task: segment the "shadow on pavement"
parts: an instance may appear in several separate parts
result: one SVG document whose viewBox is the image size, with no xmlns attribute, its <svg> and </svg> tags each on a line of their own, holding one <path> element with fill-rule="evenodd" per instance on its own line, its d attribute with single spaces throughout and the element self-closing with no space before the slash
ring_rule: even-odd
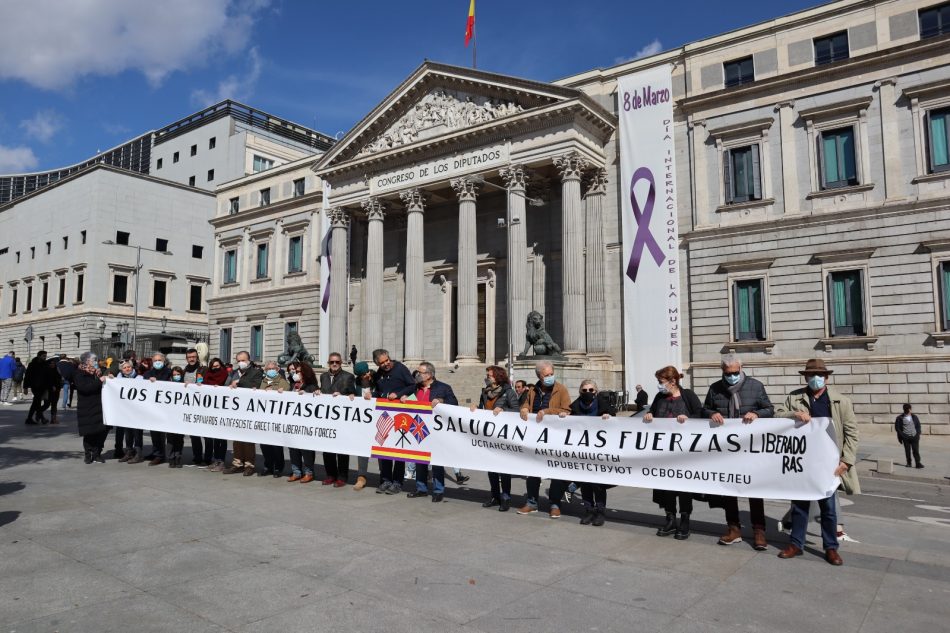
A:
<svg viewBox="0 0 950 633">
<path fill-rule="evenodd" d="M 15 521 L 19 518 L 20 511 L 2 511 L 0 514 L 0 527 L 4 526 L 11 523 Z"/>
<path fill-rule="evenodd" d="M 46 425 L 28 426 L 19 421 L 15 423 L 8 422 L 0 427 L 0 446 L 4 447 L 0 454 L 0 470 L 20 465 L 36 463 L 50 460 L 59 461 L 76 459 L 82 455 L 80 439 L 76 433 L 75 425 L 61 422 L 55 425 Z M 27 449 L 10 445 L 15 441 L 24 437 L 37 438 L 54 438 L 66 435 L 75 436 L 77 450 L 63 451 Z"/>
</svg>

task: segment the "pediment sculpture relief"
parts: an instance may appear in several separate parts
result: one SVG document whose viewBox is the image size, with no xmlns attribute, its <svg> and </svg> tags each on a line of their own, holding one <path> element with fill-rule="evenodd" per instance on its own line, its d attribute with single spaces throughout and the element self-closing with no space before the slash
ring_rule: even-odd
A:
<svg viewBox="0 0 950 633">
<path fill-rule="evenodd" d="M 357 156 L 363 156 L 405 145 L 449 131 L 475 125 L 522 112 L 524 107 L 509 100 L 497 100 L 482 96 L 453 93 L 440 89 L 436 89 L 428 94 L 384 133 L 363 148 Z"/>
</svg>

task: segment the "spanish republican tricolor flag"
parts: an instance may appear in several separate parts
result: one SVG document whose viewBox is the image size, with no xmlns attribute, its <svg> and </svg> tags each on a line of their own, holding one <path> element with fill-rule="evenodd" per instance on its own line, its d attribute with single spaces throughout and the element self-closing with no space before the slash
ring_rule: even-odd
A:
<svg viewBox="0 0 950 633">
<path fill-rule="evenodd" d="M 468 47 L 470 40 L 474 37 L 475 19 L 475 0 L 470 0 L 470 7 L 468 12 L 465 36 L 465 46 Z"/>
</svg>

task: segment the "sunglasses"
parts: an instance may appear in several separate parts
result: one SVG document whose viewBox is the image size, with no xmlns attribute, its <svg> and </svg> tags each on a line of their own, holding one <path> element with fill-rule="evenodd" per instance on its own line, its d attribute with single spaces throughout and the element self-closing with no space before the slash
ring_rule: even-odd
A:
<svg viewBox="0 0 950 633">
<path fill-rule="evenodd" d="M 330 365 L 341 365 L 342 363 L 342 361 L 336 360 L 332 360 L 328 361 L 329 366 Z"/>
<path fill-rule="evenodd" d="M 726 376 L 739 376 L 741 372 L 723 372 L 723 375 Z"/>
<path fill-rule="evenodd" d="M 596 390 L 592 388 L 587 388 L 589 389 L 583 389 L 582 388 L 581 393 L 596 393 Z"/>
</svg>

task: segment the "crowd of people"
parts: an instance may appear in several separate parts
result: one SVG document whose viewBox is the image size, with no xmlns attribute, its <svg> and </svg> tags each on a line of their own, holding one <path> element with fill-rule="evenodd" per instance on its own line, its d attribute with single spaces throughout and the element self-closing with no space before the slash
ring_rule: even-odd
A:
<svg viewBox="0 0 950 633">
<path fill-rule="evenodd" d="M 259 366 L 245 350 L 237 354 L 232 365 L 217 357 L 202 366 L 196 349 L 188 349 L 184 366 L 170 366 L 161 352 L 139 361 L 131 350 L 117 363 L 103 363 L 90 351 L 76 361 L 50 359 L 41 351 L 23 372 L 23 384 L 35 393 L 26 423 L 46 422 L 42 412 L 51 407 L 53 424 L 59 394 L 67 407 L 73 391 L 79 394 L 77 416 L 87 464 L 104 463 L 103 449 L 111 428 L 104 424 L 100 392 L 106 380 L 169 381 L 237 389 L 244 388 L 448 404 L 459 405 L 452 387 L 437 379 L 434 364 L 421 361 L 413 372 L 383 349 L 373 351 L 373 365 L 351 359 L 353 373 L 344 370 L 341 353 L 329 354 L 326 371 L 318 375 L 308 363 L 292 362 L 282 368 L 273 360 Z M 811 359 L 800 372 L 806 385 L 787 394 L 779 403 L 772 402 L 763 383 L 746 374 L 737 355 L 723 356 L 721 378 L 710 385 L 704 399 L 682 384 L 683 376 L 675 366 L 656 370 L 657 393 L 641 419 L 619 418 L 630 423 L 650 424 L 654 419 L 669 418 L 684 424 L 688 418 L 705 418 L 718 425 L 731 418 L 753 425 L 758 418 L 787 417 L 807 424 L 812 417 L 831 417 L 841 458 L 834 471 L 846 495 L 860 492 L 855 466 L 858 441 L 858 428 L 851 400 L 827 382 L 833 371 L 820 359 Z M 484 385 L 472 410 L 518 413 L 523 420 L 543 421 L 570 415 L 615 418 L 619 412 L 606 392 L 600 392 L 594 380 L 583 380 L 575 396 L 558 380 L 553 364 L 542 359 L 536 365 L 537 382 L 512 381 L 502 366 L 486 366 Z M 227 440 L 191 436 L 192 465 L 228 475 L 285 477 L 285 447 L 262 445 L 263 470 L 256 469 L 256 444 L 232 441 L 231 460 L 227 460 Z M 731 546 L 744 540 L 737 497 L 701 495 L 675 490 L 654 490 L 653 499 L 666 516 L 656 535 L 685 541 L 690 535 L 690 518 L 696 498 L 724 511 L 725 530 L 718 543 Z M 151 450 L 145 455 L 143 430 L 116 426 L 114 457 L 120 462 L 182 468 L 184 436 L 150 430 Z M 403 493 L 407 478 L 415 479 L 407 498 L 443 501 L 445 488 L 445 466 L 419 463 L 408 476 L 406 462 L 378 459 L 379 481 L 375 493 L 391 495 Z M 547 512 L 551 519 L 559 519 L 565 496 L 579 489 L 585 510 L 580 524 L 603 526 L 609 486 L 597 483 L 552 479 L 547 493 Z M 838 521 L 836 493 L 818 501 L 824 558 L 833 565 L 843 564 L 837 548 L 843 529 Z M 790 542 L 778 555 L 783 559 L 803 554 L 810 501 L 794 501 L 781 523 L 790 526 Z M 487 472 L 490 494 L 482 506 L 504 512 L 512 508 L 512 473 Z M 350 455 L 323 452 L 324 485 L 339 488 L 349 485 Z M 316 451 L 290 448 L 290 483 L 314 482 Z M 908 407 L 895 423 L 899 439 L 922 467 L 917 446 L 919 423 Z M 764 499 L 749 499 L 753 548 L 766 550 Z M 539 513 L 541 477 L 527 476 L 524 502 L 515 510 L 521 515 Z M 358 456 L 354 490 L 367 487 L 369 458 Z M 464 484 L 463 475 L 456 468 L 456 481 Z"/>
</svg>

